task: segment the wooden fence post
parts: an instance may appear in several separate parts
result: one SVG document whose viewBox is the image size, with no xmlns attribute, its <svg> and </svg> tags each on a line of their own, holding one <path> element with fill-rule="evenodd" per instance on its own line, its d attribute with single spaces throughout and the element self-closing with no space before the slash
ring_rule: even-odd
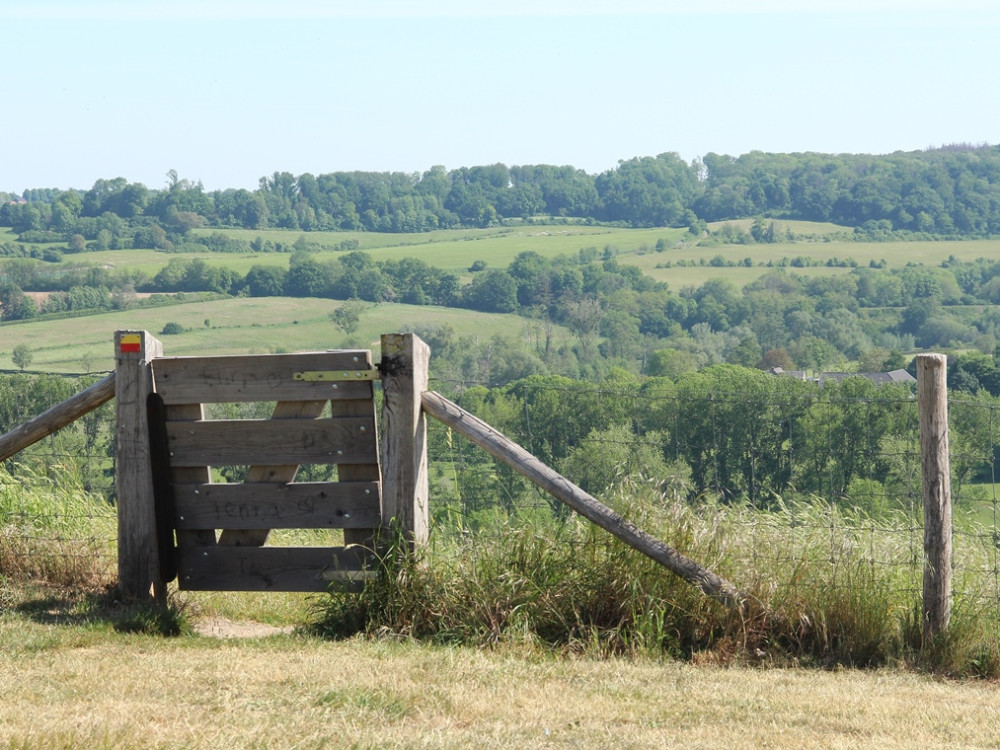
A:
<svg viewBox="0 0 1000 750">
<path fill-rule="evenodd" d="M 952 563 L 952 518 L 949 451 L 946 356 L 941 354 L 919 354 L 917 358 L 919 418 L 924 516 L 923 633 L 923 643 L 929 646 L 935 637 L 947 630 L 949 624 Z"/>
<path fill-rule="evenodd" d="M 383 532 L 393 523 L 413 546 L 427 542 L 429 522 L 428 495 L 428 471 L 426 437 L 426 419 L 422 411 L 421 398 L 427 387 L 430 350 L 426 343 L 413 334 L 386 334 L 381 337 L 381 364 L 383 393 L 381 461 L 382 475 L 382 514 Z"/>
<path fill-rule="evenodd" d="M 162 355 L 162 343 L 147 332 L 120 330 L 115 335 L 116 372 L 115 377 L 116 421 L 116 486 L 118 521 L 118 575 L 120 592 L 123 598 L 131 600 L 149 600 L 151 594 L 161 601 L 165 595 L 160 577 L 151 469 L 147 407 L 147 397 L 153 388 L 150 360 Z"/>
</svg>

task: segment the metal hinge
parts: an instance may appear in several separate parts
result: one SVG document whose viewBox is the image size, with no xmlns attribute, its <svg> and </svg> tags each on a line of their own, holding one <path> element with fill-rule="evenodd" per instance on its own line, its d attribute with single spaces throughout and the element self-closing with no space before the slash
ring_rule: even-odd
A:
<svg viewBox="0 0 1000 750">
<path fill-rule="evenodd" d="M 378 378 L 378 371 L 374 368 L 361 370 L 304 371 L 300 372 L 296 372 L 292 375 L 296 381 L 317 382 L 373 381 Z"/>
</svg>

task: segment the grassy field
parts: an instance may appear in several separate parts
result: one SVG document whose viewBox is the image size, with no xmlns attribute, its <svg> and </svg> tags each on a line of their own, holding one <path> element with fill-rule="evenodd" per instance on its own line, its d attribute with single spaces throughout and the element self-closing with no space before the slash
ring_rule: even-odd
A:
<svg viewBox="0 0 1000 750">
<path fill-rule="evenodd" d="M 58 601 L 31 605 L 30 614 L 0 618 L 0 680 L 5 698 L 0 707 L 0 743 L 13 748 L 218 748 L 284 747 L 433 748 L 585 747 L 602 748 L 815 748 L 848 747 L 911 748 L 995 748 L 1000 740 L 1000 711 L 992 683 L 947 681 L 896 670 L 741 669 L 649 659 L 600 659 L 560 657 L 504 648 L 488 650 L 357 639 L 330 643 L 294 633 L 252 638 L 225 638 L 193 634 L 171 639 L 115 632 L 111 624 L 61 615 Z"/>
<path fill-rule="evenodd" d="M 995 258 L 1000 252 L 1000 240 L 972 240 L 948 242 L 903 242 L 863 243 L 838 241 L 822 242 L 711 246 L 697 246 L 684 244 L 661 253 L 634 254 L 620 258 L 621 262 L 638 266 L 649 276 L 669 283 L 674 291 L 686 286 L 698 286 L 710 278 L 726 278 L 740 288 L 768 271 L 767 263 L 775 264 L 801 256 L 823 263 L 833 259 L 852 259 L 865 268 L 872 262 L 884 262 L 887 269 L 899 268 L 909 263 L 937 265 L 952 256 L 966 262 L 982 258 Z M 806 267 L 786 267 L 787 272 L 809 277 L 847 274 L 852 270 L 846 267 L 810 266 Z M 752 258 L 753 267 L 714 267 L 707 264 L 715 257 L 720 257 L 727 263 L 738 264 L 746 258 Z M 670 268 L 661 267 L 670 263 Z"/>
<path fill-rule="evenodd" d="M 1000 240 L 877 243 L 824 241 L 823 237 L 850 230 L 835 225 L 795 221 L 776 221 L 777 226 L 789 229 L 807 239 L 792 243 L 737 245 L 696 245 L 684 228 L 631 229 L 580 225 L 531 226 L 439 231 L 414 234 L 386 234 L 366 232 L 322 232 L 308 233 L 286 230 L 224 230 L 229 235 L 249 241 L 261 237 L 290 246 L 301 237 L 330 248 L 346 240 L 357 240 L 359 248 L 380 261 L 414 256 L 443 269 L 464 275 L 475 261 L 485 261 L 490 268 L 505 268 L 520 252 L 533 251 L 550 258 L 562 255 L 575 256 L 583 249 L 592 248 L 601 253 L 610 245 L 621 263 L 636 265 L 652 277 L 668 282 L 675 289 L 699 285 L 710 278 L 727 278 L 740 287 L 767 272 L 767 265 L 802 256 L 824 263 L 831 259 L 852 259 L 860 265 L 885 261 L 887 268 L 897 268 L 911 262 L 935 265 L 952 256 L 964 261 L 996 256 L 1000 249 Z M 63 265 L 88 264 L 142 269 L 152 277 L 176 255 L 150 250 L 117 250 L 64 256 Z M 180 256 L 187 259 L 200 258 L 214 266 L 225 266 L 245 275 L 254 265 L 288 267 L 289 253 L 193 253 Z M 807 276 L 849 273 L 849 268 L 817 266 L 792 269 L 788 271 Z M 716 256 L 736 264 L 750 257 L 753 267 L 707 265 Z M 12 241 L 17 238 L 8 230 L 0 230 L 0 241 Z M 657 241 L 664 240 L 667 250 L 655 253 Z M 746 230 L 751 221 L 728 222 Z M 219 230 L 202 229 L 201 235 Z"/>
<path fill-rule="evenodd" d="M 821 238 L 844 230 L 834 225 L 803 222 L 777 222 L 810 240 L 796 243 L 714 246 L 694 245 L 685 229 L 628 229 L 574 225 L 512 227 L 475 230 L 452 230 L 409 235 L 366 233 L 312 233 L 306 238 L 331 246 L 346 239 L 356 239 L 362 249 L 381 260 L 415 256 L 468 278 L 467 269 L 474 261 L 483 260 L 492 268 L 505 267 L 522 251 L 533 251 L 549 257 L 578 254 L 582 248 L 594 248 L 599 254 L 610 245 L 621 263 L 638 266 L 644 273 L 669 284 L 674 291 L 699 285 L 711 278 L 726 278 L 740 288 L 768 271 L 767 264 L 802 256 L 821 261 L 850 258 L 865 267 L 874 259 L 896 269 L 910 262 L 936 265 L 952 256 L 967 261 L 1000 254 L 1000 241 L 854 243 Z M 389 305 L 369 308 L 356 341 L 349 342 L 327 321 L 336 301 L 276 298 L 214 301 L 56 321 L 36 322 L 0 327 L 0 368 L 10 369 L 12 347 L 24 342 L 33 349 L 35 369 L 63 371 L 106 370 L 111 365 L 110 340 L 116 328 L 142 328 L 158 333 L 166 322 L 177 322 L 189 331 L 165 341 L 169 353 L 184 354 L 206 351 L 240 353 L 341 347 L 376 340 L 379 334 L 414 325 L 447 322 L 459 332 L 489 337 L 498 332 L 517 333 L 524 323 L 514 316 L 492 316 L 465 311 Z M 289 253 L 204 253 L 179 256 L 150 250 L 124 250 L 65 255 L 63 265 L 91 264 L 142 269 L 153 276 L 173 258 L 202 258 L 212 265 L 230 267 L 243 275 L 255 265 L 288 266 Z M 230 234 L 250 240 L 258 236 L 292 245 L 302 232 L 229 230 Z M 810 276 L 847 274 L 850 268 L 817 266 L 786 269 L 791 273 Z M 716 257 L 735 264 L 749 257 L 753 265 L 713 266 L 708 263 Z M 15 239 L 10 230 L 0 230 L 0 241 Z M 655 252 L 659 239 L 667 249 Z"/>
<path fill-rule="evenodd" d="M 489 339 L 495 335 L 519 335 L 526 321 L 515 315 L 499 315 L 452 308 L 395 304 L 368 305 L 362 314 L 358 332 L 348 338 L 330 322 L 329 315 L 341 302 L 311 298 L 235 298 L 56 320 L 36 321 L 0 326 L 0 369 L 13 369 L 12 348 L 25 342 L 33 354 L 31 369 L 52 372 L 106 371 L 114 368 L 114 331 L 121 329 L 145 329 L 162 339 L 166 355 L 266 353 L 322 350 L 334 348 L 370 348 L 378 345 L 379 335 L 419 326 L 448 324 L 459 334 Z M 159 336 L 167 322 L 175 322 L 187 329 L 183 334 Z"/>
<path fill-rule="evenodd" d="M 189 632 L 174 638 L 127 632 L 127 613 L 112 604 L 103 609 L 42 589 L 22 598 L 5 590 L 0 612 L 0 745 L 12 748 L 249 748 L 272 747 L 440 748 L 577 747 L 610 748 L 810 748 L 851 747 L 908 748 L 996 747 L 1000 741 L 1000 712 L 993 683 L 946 681 L 898 670 L 733 669 L 705 663 L 635 658 L 601 659 L 557 656 L 520 646 L 479 649 L 427 645 L 406 641 L 353 639 L 329 642 L 300 633 L 230 638 L 220 636 L 268 631 L 219 619 L 208 599 L 185 604 L 191 624 L 215 623 L 214 636 Z"/>
</svg>

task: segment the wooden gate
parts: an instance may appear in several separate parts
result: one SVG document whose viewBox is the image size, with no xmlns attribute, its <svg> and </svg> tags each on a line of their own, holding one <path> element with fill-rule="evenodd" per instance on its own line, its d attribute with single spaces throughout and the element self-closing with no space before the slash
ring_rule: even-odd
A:
<svg viewBox="0 0 1000 750">
<path fill-rule="evenodd" d="M 244 356 L 164 357 L 160 342 L 145 332 L 117 332 L 119 356 L 116 381 L 118 420 L 119 578 L 123 590 L 138 595 L 176 578 L 180 590 L 325 591 L 335 584 L 351 588 L 371 573 L 375 539 L 389 517 L 414 516 L 414 511 L 400 512 L 399 502 L 385 502 L 373 385 L 380 376 L 367 350 Z M 343 529 L 343 543 L 327 546 L 274 546 L 267 543 L 272 529 Z M 241 411 L 212 404 L 242 404 L 265 402 L 269 418 L 232 418 L 218 413 Z M 296 481 L 302 466 L 335 467 L 336 478 L 328 481 Z M 245 467 L 245 478 L 237 484 L 219 480 L 218 467 Z M 411 496 L 427 497 L 419 482 L 405 483 Z M 410 538 L 421 542 L 421 531 L 409 521 Z M 394 338 L 383 336 L 383 363 Z M 399 496 L 399 481 L 391 478 L 391 494 Z M 407 444 L 405 451 L 423 450 L 423 445 Z"/>
</svg>

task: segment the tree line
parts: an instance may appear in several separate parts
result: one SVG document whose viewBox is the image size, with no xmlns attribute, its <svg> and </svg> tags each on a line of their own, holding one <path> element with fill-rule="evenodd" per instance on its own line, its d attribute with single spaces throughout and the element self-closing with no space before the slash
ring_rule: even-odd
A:
<svg viewBox="0 0 1000 750">
<path fill-rule="evenodd" d="M 206 226 L 222 228 L 415 232 L 461 227 L 485 227 L 540 217 L 645 227 L 699 227 L 699 223 L 763 216 L 839 223 L 877 237 L 891 232 L 931 236 L 980 237 L 1000 234 L 1000 146 L 955 145 L 936 149 L 879 155 L 753 152 L 736 157 L 711 153 L 687 163 L 674 152 L 622 160 L 615 168 L 593 175 L 571 166 L 494 164 L 448 170 L 438 165 L 422 173 L 353 171 L 318 175 L 277 172 L 260 179 L 258 188 L 208 191 L 171 170 L 162 190 L 118 178 L 97 180 L 89 190 L 30 189 L 19 195 L 0 193 L 0 225 L 13 227 L 24 241 L 68 241 L 80 248 L 167 247 L 182 241 L 189 229 Z"/>
</svg>

